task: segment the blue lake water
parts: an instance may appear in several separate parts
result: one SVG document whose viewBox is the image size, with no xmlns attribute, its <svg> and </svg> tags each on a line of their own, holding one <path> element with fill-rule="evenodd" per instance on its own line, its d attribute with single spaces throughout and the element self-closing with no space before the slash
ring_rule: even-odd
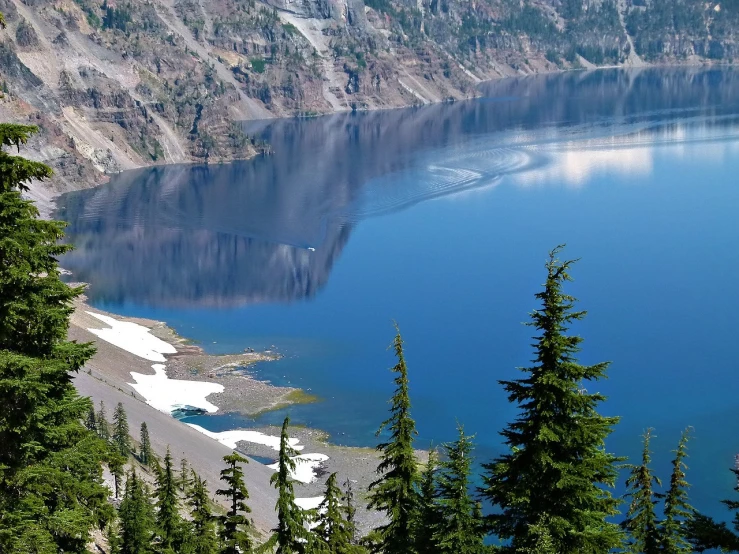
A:
<svg viewBox="0 0 739 554">
<path fill-rule="evenodd" d="M 455 438 L 456 420 L 477 436 L 477 459 L 487 460 L 499 452 L 499 430 L 516 415 L 496 381 L 513 378 L 531 360 L 531 330 L 521 324 L 536 305 L 534 296 L 543 281 L 547 250 L 566 242 L 565 256 L 580 258 L 569 290 L 590 314 L 575 330 L 585 338 L 581 362 L 612 360 L 608 380 L 588 387 L 609 395 L 601 412 L 623 417 L 607 446 L 619 455 L 636 455 L 644 428 L 656 427 L 656 465 L 663 473 L 682 428 L 694 426 L 689 475 L 695 505 L 713 515 L 725 515 L 717 500 L 730 496 L 735 480 L 729 471 L 739 450 L 739 365 L 736 357 L 739 296 L 739 73 L 729 70 L 655 69 L 630 72 L 614 70 L 513 79 L 485 85 L 479 100 L 405 110 L 252 123 L 247 129 L 272 143 L 275 155 L 230 165 L 161 167 L 122 174 L 103 187 L 62 197 L 58 216 L 71 222 L 67 233 L 78 249 L 61 261 L 79 279 L 90 283 L 89 300 L 102 310 L 163 320 L 214 354 L 275 346 L 286 358 L 256 367 L 259 378 L 309 389 L 323 401 L 265 415 L 254 421 L 231 414 L 193 418 L 212 430 L 280 422 L 287 411 L 294 422 L 327 430 L 335 443 L 374 446 L 376 426 L 385 418 L 392 387 L 392 320 L 399 322 L 405 340 L 413 404 L 422 446 Z"/>
</svg>

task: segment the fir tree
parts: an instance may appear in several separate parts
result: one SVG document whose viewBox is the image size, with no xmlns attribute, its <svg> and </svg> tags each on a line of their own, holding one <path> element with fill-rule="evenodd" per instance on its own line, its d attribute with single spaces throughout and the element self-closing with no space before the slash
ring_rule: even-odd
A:
<svg viewBox="0 0 739 554">
<path fill-rule="evenodd" d="M 128 457 L 131 447 L 129 433 L 129 428 L 126 414 L 123 405 L 120 401 L 115 408 L 113 419 L 113 426 L 112 441 L 121 456 Z"/>
<path fill-rule="evenodd" d="M 226 497 L 230 504 L 229 512 L 222 518 L 222 524 L 220 533 L 223 546 L 221 552 L 225 554 L 233 554 L 251 552 L 253 546 L 248 531 L 249 521 L 246 515 L 252 511 L 245 502 L 250 497 L 244 481 L 243 470 L 240 464 L 246 464 L 249 460 L 234 452 L 222 458 L 228 466 L 220 472 L 220 479 L 226 483 L 227 488 L 217 490 L 215 494 Z"/>
<path fill-rule="evenodd" d="M 421 477 L 419 505 L 417 512 L 415 525 L 418 531 L 416 537 L 416 551 L 420 554 L 430 554 L 438 551 L 433 536 L 436 527 L 440 522 L 441 515 L 436 503 L 437 492 L 438 452 L 432 448 L 429 452 L 429 457 Z"/>
<path fill-rule="evenodd" d="M 473 447 L 472 438 L 466 435 L 462 426 L 458 425 L 458 440 L 444 445 L 445 459 L 441 464 L 438 480 L 438 498 L 437 503 L 440 514 L 439 522 L 433 525 L 433 541 L 436 547 L 434 551 L 440 554 L 480 554 L 483 550 L 483 540 L 484 534 L 477 504 L 469 494 Z"/>
<path fill-rule="evenodd" d="M 659 531 L 655 507 L 657 503 L 653 485 L 662 486 L 659 478 L 653 475 L 650 465 L 651 461 L 650 441 L 652 429 L 647 429 L 644 435 L 641 465 L 628 465 L 629 476 L 626 482 L 627 491 L 624 497 L 630 500 L 628 511 L 622 526 L 629 534 L 631 538 L 626 551 L 635 554 L 656 554 L 661 551 L 659 543 Z"/>
<path fill-rule="evenodd" d="M 105 447 L 83 424 L 90 408 L 90 401 L 78 396 L 70 379 L 94 353 L 92 345 L 67 341 L 67 333 L 73 300 L 82 292 L 82 287 L 70 287 L 61 281 L 57 259 L 72 247 L 62 244 L 64 223 L 39 220 L 37 207 L 21 195 L 32 180 L 43 180 L 51 176 L 51 169 L 43 164 L 12 155 L 6 149 L 10 147 L 18 149 L 37 131 L 36 127 L 13 124 L 0 124 L 0 395 L 3 405 L 0 415 L 0 552 L 79 552 L 84 550 L 90 530 L 103 525 L 112 512 L 107 500 L 108 491 L 103 485 L 101 463 L 105 456 Z"/>
<path fill-rule="evenodd" d="M 344 492 L 342 499 L 348 528 L 351 536 L 352 545 L 357 543 L 356 514 L 356 502 L 352 482 L 348 477 L 343 484 Z"/>
<path fill-rule="evenodd" d="M 287 430 L 289 425 L 289 417 L 286 417 L 282 426 L 278 464 L 278 471 L 271 476 L 270 481 L 278 491 L 278 497 L 276 508 L 278 515 L 278 524 L 270 541 L 277 545 L 276 554 L 304 554 L 308 549 L 309 533 L 305 530 L 306 518 L 305 511 L 295 503 L 294 486 L 291 474 L 295 472 L 296 464 L 294 458 L 298 454 L 289 443 Z"/>
<path fill-rule="evenodd" d="M 114 479 L 114 494 L 115 498 L 119 498 L 120 494 L 120 484 L 124 474 L 124 465 L 126 461 L 126 458 L 122 456 L 116 447 L 111 447 L 108 459 L 108 463 L 109 469 Z"/>
<path fill-rule="evenodd" d="M 342 492 L 337 483 L 337 474 L 332 472 L 327 481 L 323 500 L 319 506 L 317 519 L 313 532 L 317 538 L 317 547 L 313 547 L 315 552 L 325 552 L 333 554 L 352 554 L 359 551 L 353 543 L 353 530 L 345 518 L 344 511 L 341 501 Z"/>
<path fill-rule="evenodd" d="M 156 486 L 155 492 L 157 499 L 156 508 L 157 506 L 156 524 L 162 550 L 170 549 L 176 551 L 181 539 L 182 520 L 179 514 L 179 506 L 177 484 L 174 473 L 171 453 L 168 446 L 163 465 L 157 472 Z"/>
<path fill-rule="evenodd" d="M 379 428 L 377 436 L 384 430 L 390 430 L 389 441 L 378 444 L 377 449 L 381 454 L 381 461 L 377 468 L 378 478 L 369 485 L 369 501 L 368 508 L 378 510 L 386 514 L 388 522 L 378 528 L 379 543 L 375 548 L 387 554 L 415 554 L 415 532 L 414 525 L 419 502 L 417 487 L 419 478 L 413 443 L 416 432 L 415 423 L 410 414 L 411 405 L 409 395 L 407 370 L 403 350 L 403 343 L 399 330 L 396 325 L 397 333 L 393 344 L 398 361 L 392 369 L 398 375 L 395 379 L 396 390 L 391 400 L 391 415 Z"/>
<path fill-rule="evenodd" d="M 140 462 L 145 465 L 149 465 L 151 461 L 152 457 L 152 453 L 151 446 L 148 429 L 146 422 L 142 422 L 140 429 Z"/>
<path fill-rule="evenodd" d="M 483 496 L 492 503 L 495 510 L 487 519 L 489 530 L 505 541 L 511 541 L 503 550 L 515 552 L 533 548 L 541 540 L 549 541 L 554 552 L 603 553 L 622 545 L 623 534 L 618 525 L 609 522 L 607 518 L 617 514 L 619 501 L 607 490 L 615 485 L 617 458 L 605 451 L 604 442 L 619 418 L 600 416 L 595 407 L 605 399 L 604 395 L 588 393 L 583 384 L 604 378 L 608 363 L 585 366 L 578 364 L 575 356 L 583 339 L 565 334 L 572 323 L 583 319 L 585 311 L 573 311 L 575 299 L 563 292 L 563 284 L 571 279 L 568 272 L 574 261 L 557 261 L 558 247 L 550 253 L 544 290 L 535 295 L 541 302 L 541 308 L 532 313 L 529 325 L 536 328 L 534 367 L 521 369 L 527 376 L 518 380 L 501 382 L 510 401 L 519 405 L 521 415 L 501 432 L 510 451 L 485 466 Z"/>
<path fill-rule="evenodd" d="M 148 554 L 152 552 L 153 531 L 154 527 L 154 515 L 148 490 L 139 478 L 133 469 L 127 478 L 124 497 L 119 510 L 120 530 L 120 554 Z"/>
<path fill-rule="evenodd" d="M 85 422 L 85 427 L 90 431 L 97 434 L 97 424 L 95 411 L 94 406 L 90 404 Z"/>
<path fill-rule="evenodd" d="M 190 480 L 192 484 L 188 496 L 188 503 L 190 510 L 192 532 L 188 535 L 186 551 L 191 554 L 216 554 L 218 545 L 215 530 L 215 521 L 210 506 L 206 482 L 193 472 Z M 241 549 L 242 554 L 248 553 L 250 549 Z"/>
<path fill-rule="evenodd" d="M 684 461 L 687 456 L 687 445 L 689 438 L 689 428 L 682 433 L 672 464 L 672 470 L 669 489 L 664 496 L 664 518 L 661 525 L 661 552 L 668 554 L 689 554 L 693 550 L 687 539 L 688 531 L 688 524 L 694 514 L 694 510 L 688 502 L 688 495 L 687 491 L 689 487 L 685 472 L 687 466 Z"/>
<path fill-rule="evenodd" d="M 182 456 L 180 464 L 180 476 L 178 481 L 180 489 L 183 493 L 186 492 L 190 485 L 190 480 L 189 469 L 187 459 Z"/>
<path fill-rule="evenodd" d="M 104 403 L 101 399 L 100 404 L 100 408 L 97 413 L 96 417 L 97 425 L 97 432 L 99 437 L 105 441 L 110 440 L 110 427 L 109 423 L 107 419 L 107 415 Z"/>
</svg>

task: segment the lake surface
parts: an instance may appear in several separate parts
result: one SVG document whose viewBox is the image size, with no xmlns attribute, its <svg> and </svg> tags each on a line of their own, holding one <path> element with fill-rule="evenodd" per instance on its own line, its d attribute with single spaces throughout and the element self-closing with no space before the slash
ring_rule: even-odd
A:
<svg viewBox="0 0 739 554">
<path fill-rule="evenodd" d="M 413 404 L 422 445 L 454 439 L 456 420 L 477 436 L 477 458 L 484 462 L 499 452 L 499 430 L 516 415 L 496 381 L 515 377 L 531 358 L 531 329 L 521 324 L 537 305 L 534 296 L 544 280 L 547 251 L 566 242 L 565 257 L 579 258 L 569 290 L 590 314 L 575 330 L 585 338 L 581 362 L 612 360 L 608 380 L 588 387 L 610 396 L 601 412 L 623 417 L 607 446 L 619 455 L 637 455 L 644 428 L 656 427 L 656 466 L 663 472 L 682 428 L 694 426 L 689 475 L 695 505 L 713 515 L 728 515 L 717 501 L 730 496 L 735 480 L 728 470 L 739 450 L 739 365 L 736 354 L 739 293 L 739 73 L 730 70 L 652 69 L 631 72 L 615 70 L 513 79 L 485 85 L 479 100 L 412 109 L 249 124 L 248 130 L 272 143 L 275 155 L 230 165 L 161 167 L 121 174 L 104 187 L 63 196 L 58 215 L 69 221 L 68 236 L 78 249 L 61 261 L 79 279 L 90 283 L 91 304 L 117 313 L 163 320 L 214 354 L 275 346 L 286 358 L 257 367 L 257 375 L 272 382 L 303 387 L 322 397 L 321 403 L 288 409 L 293 422 L 327 430 L 335 443 L 372 446 L 392 389 L 392 320 L 399 322 L 405 341 Z M 193 418 L 212 431 L 282 421 L 283 411 L 251 421 L 233 414 Z"/>
</svg>

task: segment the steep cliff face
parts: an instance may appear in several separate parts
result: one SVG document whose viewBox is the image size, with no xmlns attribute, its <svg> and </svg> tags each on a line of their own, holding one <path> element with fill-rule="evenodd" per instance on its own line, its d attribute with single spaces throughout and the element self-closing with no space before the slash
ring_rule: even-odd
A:
<svg viewBox="0 0 739 554">
<path fill-rule="evenodd" d="M 34 156 L 51 164 L 58 171 L 52 189 L 61 190 L 100 182 L 110 173 L 151 164 L 227 160 L 255 155 L 262 147 L 241 132 L 236 120 L 416 105 L 475 96 L 479 81 L 514 75 L 604 65 L 717 61 L 732 63 L 737 55 L 739 1 L 667 0 L 23 0 L 0 0 L 8 25 L 0 34 L 0 73 L 4 95 L 0 102 L 0 118 L 40 124 L 44 133 L 31 145 Z M 40 188 L 37 195 L 54 193 Z"/>
</svg>

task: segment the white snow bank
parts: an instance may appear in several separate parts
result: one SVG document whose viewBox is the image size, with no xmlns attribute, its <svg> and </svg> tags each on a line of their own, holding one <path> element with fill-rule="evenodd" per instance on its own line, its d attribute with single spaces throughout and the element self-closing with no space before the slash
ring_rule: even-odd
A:
<svg viewBox="0 0 739 554">
<path fill-rule="evenodd" d="M 310 453 L 297 456 L 292 458 L 296 463 L 296 467 L 294 472 L 291 472 L 291 477 L 296 480 L 307 484 L 312 483 L 315 479 L 314 469 L 320 465 L 323 462 L 329 459 L 327 455 L 315 453 Z M 276 471 L 277 471 L 279 467 L 277 463 L 266 466 Z"/>
<path fill-rule="evenodd" d="M 306 510 L 315 509 L 320 505 L 324 498 L 322 495 L 317 497 L 299 498 L 295 498 L 295 504 L 301 508 Z"/>
<path fill-rule="evenodd" d="M 150 334 L 150 328 L 131 322 L 120 321 L 104 315 L 88 311 L 86 313 L 96 318 L 110 326 L 110 328 L 88 330 L 99 338 L 136 355 L 154 362 L 166 362 L 164 354 L 173 354 L 177 352 L 174 346 Z"/>
<path fill-rule="evenodd" d="M 147 404 L 170 415 L 173 410 L 189 406 L 202 409 L 213 414 L 219 408 L 205 399 L 211 394 L 223 392 L 224 388 L 221 384 L 207 382 L 169 379 L 166 374 L 164 364 L 153 364 L 152 368 L 156 371 L 154 375 L 146 375 L 131 371 L 131 375 L 136 382 L 129 384 L 146 399 Z"/>
<path fill-rule="evenodd" d="M 280 445 L 280 437 L 267 435 L 261 432 L 245 430 L 234 430 L 219 432 L 212 432 L 207 430 L 200 426 L 193 424 L 188 424 L 193 428 L 202 433 L 235 450 L 238 441 L 250 442 L 264 445 L 269 447 L 276 451 L 279 451 Z M 295 450 L 301 450 L 305 447 L 299 444 L 299 439 L 293 438 L 289 438 L 288 442 Z"/>
</svg>

